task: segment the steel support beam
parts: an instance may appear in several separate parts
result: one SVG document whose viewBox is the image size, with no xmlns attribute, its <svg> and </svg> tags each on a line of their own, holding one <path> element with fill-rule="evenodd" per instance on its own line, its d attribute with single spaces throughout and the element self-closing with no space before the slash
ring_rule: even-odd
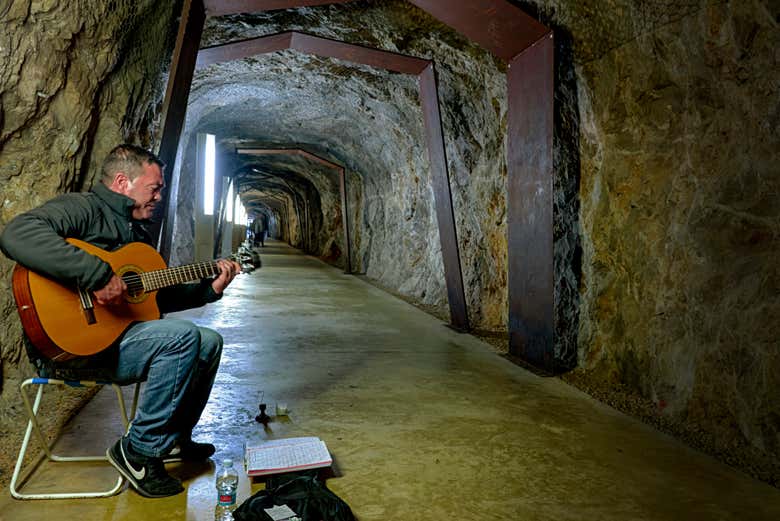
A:
<svg viewBox="0 0 780 521">
<path fill-rule="evenodd" d="M 508 143 L 507 158 L 508 180 L 508 272 L 510 353 L 539 368 L 554 373 L 554 299 L 553 242 L 553 63 L 554 48 L 553 34 L 550 32 L 510 61 L 508 73 Z"/>
<path fill-rule="evenodd" d="M 209 47 L 202 49 L 198 52 L 197 59 L 196 68 L 201 68 L 210 64 L 217 63 L 239 59 L 254 55 L 275 52 L 291 48 L 292 36 L 292 32 L 283 32 L 262 37 L 245 40 Z"/>
<path fill-rule="evenodd" d="M 485 48 L 496 56 L 509 61 L 548 32 L 548 28 L 511 3 L 506 0 L 457 0 L 407 0 L 416 6 Z M 207 16 L 218 16 L 232 14 L 257 12 L 313 6 L 348 3 L 352 0 L 205 0 Z"/>
<path fill-rule="evenodd" d="M 456 229 L 441 121 L 434 65 L 431 63 L 419 76 L 420 91 L 429 155 L 437 218 L 452 325 L 458 330 L 465 331 L 469 329 Z"/>
<path fill-rule="evenodd" d="M 339 185 L 341 204 L 342 216 L 344 235 L 344 239 L 346 247 L 345 258 L 345 263 L 344 274 L 352 274 L 351 257 L 351 243 L 349 230 L 347 198 L 347 182 L 344 168 L 343 167 L 338 170 L 339 176 Z"/>
<path fill-rule="evenodd" d="M 168 81 L 163 110 L 163 130 L 158 156 L 166 165 L 164 176 L 165 185 L 169 188 L 158 213 L 165 216 L 162 222 L 158 222 L 151 231 L 154 237 L 158 239 L 158 249 L 165 260 L 170 261 L 172 230 L 176 209 L 176 200 L 178 192 L 172 178 L 179 141 L 185 118 L 190 89 L 205 19 L 203 0 L 185 0 L 184 3 Z"/>
<path fill-rule="evenodd" d="M 216 63 L 240 59 L 255 55 L 290 49 L 307 54 L 338 59 L 402 73 L 417 75 L 431 63 L 427 60 L 392 52 L 379 50 L 293 31 L 289 31 L 261 37 L 233 42 L 201 49 L 198 55 L 196 68 L 201 68 Z"/>
<path fill-rule="evenodd" d="M 420 73 L 429 65 L 430 61 L 398 53 L 371 48 L 293 31 L 291 48 L 303 53 L 333 58 L 401 73 L 416 75 Z"/>
<path fill-rule="evenodd" d="M 548 28 L 506 0 L 408 0 L 413 4 L 480 45 L 499 58 L 509 61 L 548 32 Z"/>
</svg>

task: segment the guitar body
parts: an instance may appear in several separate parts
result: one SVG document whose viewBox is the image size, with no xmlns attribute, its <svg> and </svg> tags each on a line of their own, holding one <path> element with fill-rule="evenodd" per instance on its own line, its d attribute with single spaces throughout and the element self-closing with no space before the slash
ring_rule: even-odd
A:
<svg viewBox="0 0 780 521">
<path fill-rule="evenodd" d="M 112 345 L 133 322 L 159 319 L 160 314 L 156 301 L 156 291 L 127 296 L 122 304 L 115 306 L 103 306 L 92 296 L 92 311 L 85 310 L 78 288 L 66 286 L 47 277 L 17 265 L 13 274 L 13 291 L 23 328 L 29 339 L 42 355 L 57 361 L 96 354 Z M 159 253 L 150 246 L 143 243 L 131 243 L 113 252 L 109 252 L 75 239 L 66 239 L 69 243 L 107 262 L 118 276 L 165 269 L 166 265 Z"/>
</svg>

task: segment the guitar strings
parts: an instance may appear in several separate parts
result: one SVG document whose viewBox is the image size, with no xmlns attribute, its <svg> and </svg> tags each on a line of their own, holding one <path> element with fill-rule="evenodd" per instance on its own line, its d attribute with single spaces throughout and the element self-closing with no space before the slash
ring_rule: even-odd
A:
<svg viewBox="0 0 780 521">
<path fill-rule="evenodd" d="M 176 283 L 181 275 L 185 276 L 187 280 L 193 280 L 205 276 L 211 276 L 216 275 L 218 271 L 216 262 L 212 261 L 202 263 L 146 272 L 139 274 L 131 274 L 121 277 L 128 287 L 128 289 L 135 294 L 145 291 L 145 279 L 153 284 L 149 290 L 158 289 L 154 283 L 162 283 L 161 287 L 170 283 Z"/>
</svg>

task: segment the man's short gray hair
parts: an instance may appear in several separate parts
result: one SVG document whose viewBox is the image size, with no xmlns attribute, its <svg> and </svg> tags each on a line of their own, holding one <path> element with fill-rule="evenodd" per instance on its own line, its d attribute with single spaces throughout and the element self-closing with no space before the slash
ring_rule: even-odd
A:
<svg viewBox="0 0 780 521">
<path fill-rule="evenodd" d="M 162 171 L 165 165 L 156 155 L 138 146 L 130 144 L 121 144 L 112 149 L 104 160 L 102 167 L 103 183 L 110 184 L 117 173 L 121 172 L 127 175 L 130 180 L 134 180 L 143 173 L 143 166 L 149 164 L 157 164 Z"/>
</svg>

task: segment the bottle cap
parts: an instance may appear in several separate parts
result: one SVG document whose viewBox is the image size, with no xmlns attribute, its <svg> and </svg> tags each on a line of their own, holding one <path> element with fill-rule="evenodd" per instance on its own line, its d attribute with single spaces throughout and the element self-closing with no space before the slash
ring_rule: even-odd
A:
<svg viewBox="0 0 780 521">
<path fill-rule="evenodd" d="M 223 466 L 228 467 L 233 465 L 233 463 L 232 459 L 228 458 L 224 459 L 223 460 Z"/>
</svg>

